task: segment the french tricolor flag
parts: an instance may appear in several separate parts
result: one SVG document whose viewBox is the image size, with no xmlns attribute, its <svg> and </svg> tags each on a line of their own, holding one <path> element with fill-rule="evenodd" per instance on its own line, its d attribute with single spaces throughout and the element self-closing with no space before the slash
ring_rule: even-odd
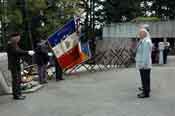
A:
<svg viewBox="0 0 175 116">
<path fill-rule="evenodd" d="M 82 62 L 81 55 L 79 47 L 79 40 L 80 34 L 78 30 L 79 30 L 79 18 L 76 18 L 71 20 L 60 29 L 58 30 L 48 38 L 48 42 L 50 45 L 62 69 L 67 69 L 71 68 L 76 65 Z"/>
</svg>

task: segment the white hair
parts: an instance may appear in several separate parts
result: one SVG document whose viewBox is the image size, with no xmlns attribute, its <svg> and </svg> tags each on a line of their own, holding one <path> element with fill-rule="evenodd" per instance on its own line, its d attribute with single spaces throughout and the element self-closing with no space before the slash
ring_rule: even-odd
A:
<svg viewBox="0 0 175 116">
<path fill-rule="evenodd" d="M 150 46 L 154 47 L 153 46 L 150 34 L 145 28 L 141 28 L 139 31 L 139 32 L 144 31 L 146 34 L 145 40 L 148 41 L 150 41 L 152 45 Z"/>
<path fill-rule="evenodd" d="M 141 28 L 139 31 L 139 32 L 144 31 L 146 34 L 146 38 L 150 38 L 151 40 L 150 34 L 145 28 Z"/>
</svg>

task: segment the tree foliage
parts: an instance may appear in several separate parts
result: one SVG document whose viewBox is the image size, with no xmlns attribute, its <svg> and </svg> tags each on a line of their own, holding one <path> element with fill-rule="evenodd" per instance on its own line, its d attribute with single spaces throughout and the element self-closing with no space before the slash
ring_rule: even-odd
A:
<svg viewBox="0 0 175 116">
<path fill-rule="evenodd" d="M 122 22 L 129 21 L 136 17 L 141 15 L 140 0 L 107 0 L 103 3 L 104 7 L 105 15 L 104 14 L 107 23 L 114 22 Z"/>
<path fill-rule="evenodd" d="M 175 18 L 175 1 L 173 0 L 149 0 L 152 2 L 151 9 L 152 13 L 153 13 L 152 15 L 156 16 L 162 19 L 163 20 L 174 20 Z"/>
<path fill-rule="evenodd" d="M 129 21 L 139 16 L 151 16 L 160 18 L 162 20 L 174 20 L 175 18 L 175 1 L 173 0 L 121 0 L 105 0 L 104 4 L 105 17 L 105 21 L 108 23 L 114 22 L 118 22 Z"/>
<path fill-rule="evenodd" d="M 34 43 L 36 41 L 34 40 L 41 38 L 45 39 L 51 34 L 58 28 L 59 28 L 64 25 L 66 21 L 75 16 L 79 10 L 80 9 L 76 6 L 79 0 L 6 0 L 7 2 L 6 7 L 4 7 L 4 3 L 0 5 L 0 11 L 1 21 L 7 25 L 7 26 L 2 28 L 6 28 L 7 34 L 11 32 L 12 31 L 18 31 L 22 33 L 25 40 L 27 40 L 32 39 Z M 29 41 L 25 41 L 27 45 Z"/>
</svg>

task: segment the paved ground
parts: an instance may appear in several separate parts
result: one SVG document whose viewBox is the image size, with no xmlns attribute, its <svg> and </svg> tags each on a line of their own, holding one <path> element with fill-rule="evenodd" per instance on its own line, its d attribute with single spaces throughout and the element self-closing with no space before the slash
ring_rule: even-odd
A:
<svg viewBox="0 0 175 116">
<path fill-rule="evenodd" d="M 172 63 L 168 63 L 171 64 L 161 67 L 159 66 L 153 67 L 152 76 L 152 91 L 151 98 L 147 99 L 138 99 L 136 96 L 136 86 L 139 79 L 135 69 L 133 68 L 116 70 L 105 72 L 101 72 L 89 74 L 83 74 L 66 77 L 66 80 L 58 83 L 52 81 L 41 90 L 35 93 L 27 95 L 27 99 L 24 101 L 13 101 L 10 96 L 0 96 L 0 116 L 175 116 L 175 91 L 174 93 L 175 86 L 175 68 L 173 64 L 174 61 L 170 58 Z"/>
</svg>

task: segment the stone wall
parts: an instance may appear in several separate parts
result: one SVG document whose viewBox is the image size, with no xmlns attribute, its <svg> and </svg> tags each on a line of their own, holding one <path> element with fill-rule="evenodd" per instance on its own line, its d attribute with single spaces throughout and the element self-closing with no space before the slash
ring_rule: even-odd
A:
<svg viewBox="0 0 175 116">
<path fill-rule="evenodd" d="M 0 53 L 0 94 L 6 93 L 10 93 L 11 89 L 11 74 L 9 70 L 8 69 L 8 62 L 7 53 Z"/>
<path fill-rule="evenodd" d="M 108 39 L 98 40 L 96 43 L 96 50 L 97 52 L 101 51 L 105 51 L 111 49 L 124 48 L 128 50 L 130 50 L 131 49 L 133 45 L 132 46 L 133 42 L 132 44 L 132 39 L 121 38 L 117 38 L 115 39 Z"/>
</svg>

